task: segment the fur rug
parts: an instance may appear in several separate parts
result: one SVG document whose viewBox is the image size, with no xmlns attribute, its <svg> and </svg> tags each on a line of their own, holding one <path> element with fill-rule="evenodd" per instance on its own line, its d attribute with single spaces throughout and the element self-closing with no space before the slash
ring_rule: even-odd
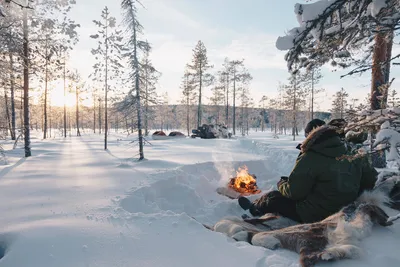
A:
<svg viewBox="0 0 400 267">
<path fill-rule="evenodd" d="M 392 225 L 394 221 L 398 219 L 397 215 L 391 218 L 383 211 L 384 206 L 389 206 L 393 208 L 399 208 L 400 177 L 395 176 L 388 179 L 377 185 L 373 191 L 365 192 L 353 203 L 347 206 L 340 211 L 320 222 L 308 224 L 299 224 L 287 218 L 272 214 L 268 214 L 260 218 L 244 219 L 234 217 L 222 219 L 213 226 L 204 226 L 214 231 L 223 233 L 237 241 L 246 241 L 253 245 L 263 247 L 274 250 L 280 248 L 291 250 L 300 254 L 300 265 L 304 267 L 314 266 L 317 262 L 324 261 L 359 258 L 363 253 L 359 245 L 362 240 L 370 235 L 374 226 L 378 225 L 384 227 Z"/>
</svg>

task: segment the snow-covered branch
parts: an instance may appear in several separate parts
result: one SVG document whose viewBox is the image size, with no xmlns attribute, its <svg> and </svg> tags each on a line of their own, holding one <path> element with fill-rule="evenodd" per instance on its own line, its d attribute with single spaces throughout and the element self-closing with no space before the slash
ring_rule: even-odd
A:
<svg viewBox="0 0 400 267">
<path fill-rule="evenodd" d="M 276 46 L 279 50 L 288 51 L 284 59 L 288 62 L 288 70 L 292 70 L 295 63 L 297 68 L 309 67 L 310 64 L 317 64 L 321 65 L 330 61 L 335 66 L 347 67 L 353 64 L 360 64 L 364 63 L 356 52 L 366 49 L 365 53 L 370 53 L 371 36 L 377 32 L 390 32 L 395 30 L 399 26 L 400 12 L 400 5 L 399 1 L 393 0 L 321 0 L 316 2 L 307 4 L 296 4 L 294 10 L 300 26 L 292 29 L 284 36 L 279 37 L 276 42 Z M 365 71 L 363 67 L 358 70 Z"/>
</svg>

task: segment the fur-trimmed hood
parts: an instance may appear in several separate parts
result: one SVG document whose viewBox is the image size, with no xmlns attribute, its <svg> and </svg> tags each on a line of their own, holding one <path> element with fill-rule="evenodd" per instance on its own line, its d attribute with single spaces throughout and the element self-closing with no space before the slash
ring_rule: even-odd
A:
<svg viewBox="0 0 400 267">
<path fill-rule="evenodd" d="M 347 152 L 346 146 L 340 138 L 336 127 L 331 126 L 327 125 L 324 125 L 313 130 L 303 142 L 301 148 L 302 153 L 306 153 L 308 151 L 312 151 L 330 157 L 337 157 L 341 156 Z"/>
</svg>

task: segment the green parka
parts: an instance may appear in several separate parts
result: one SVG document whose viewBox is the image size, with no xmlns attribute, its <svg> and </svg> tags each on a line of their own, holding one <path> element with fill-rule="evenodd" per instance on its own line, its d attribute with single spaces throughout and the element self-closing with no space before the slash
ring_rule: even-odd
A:
<svg viewBox="0 0 400 267">
<path fill-rule="evenodd" d="M 313 131 L 301 145 L 302 155 L 298 157 L 295 165 L 287 181 L 279 185 L 279 190 L 284 196 L 297 201 L 296 210 L 303 222 L 308 223 L 320 221 L 338 211 L 343 207 L 354 201 L 362 191 L 374 188 L 377 177 L 377 172 L 369 163 L 366 157 L 350 161 L 346 159 L 340 160 L 337 158 L 347 154 L 348 150 L 337 134 L 334 127 L 329 126 L 322 126 Z"/>
</svg>

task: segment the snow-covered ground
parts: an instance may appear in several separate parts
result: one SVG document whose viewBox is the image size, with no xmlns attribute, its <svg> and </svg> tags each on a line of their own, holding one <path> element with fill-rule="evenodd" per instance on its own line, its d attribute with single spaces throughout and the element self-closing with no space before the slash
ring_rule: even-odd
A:
<svg viewBox="0 0 400 267">
<path fill-rule="evenodd" d="M 21 146 L 11 151 L 12 143 L 5 144 L 8 165 L 0 165 L 0 253 L 5 250 L 5 257 L 0 260 L 0 267 L 28 267 L 133 266 L 163 267 L 188 266 L 228 266 L 232 267 L 255 266 L 298 266 L 298 255 L 285 250 L 271 251 L 241 242 L 234 242 L 221 234 L 209 231 L 192 217 L 203 223 L 212 224 L 227 215 L 239 215 L 243 213 L 235 201 L 219 195 L 215 191 L 218 186 L 224 185 L 240 166 L 247 165 L 250 172 L 257 175 L 259 186 L 265 191 L 274 187 L 279 177 L 290 173 L 298 151 L 294 148 L 298 141 L 293 142 L 289 136 L 275 139 L 268 133 L 257 132 L 248 137 L 234 140 L 219 140 L 183 139 L 150 141 L 152 145 L 145 145 L 146 160 L 140 163 L 134 160 L 138 148 L 129 143 L 135 138 L 114 134 L 110 136 L 109 151 L 103 151 L 102 135 L 87 135 L 80 137 L 69 137 L 65 140 L 59 137 L 48 140 L 32 139 L 33 157 L 21 160 L 23 152 Z M 366 253 L 364 259 L 325 264 L 332 266 L 400 266 L 400 225 L 396 224 L 388 229 L 377 228 L 371 237 L 362 242 Z"/>
</svg>

